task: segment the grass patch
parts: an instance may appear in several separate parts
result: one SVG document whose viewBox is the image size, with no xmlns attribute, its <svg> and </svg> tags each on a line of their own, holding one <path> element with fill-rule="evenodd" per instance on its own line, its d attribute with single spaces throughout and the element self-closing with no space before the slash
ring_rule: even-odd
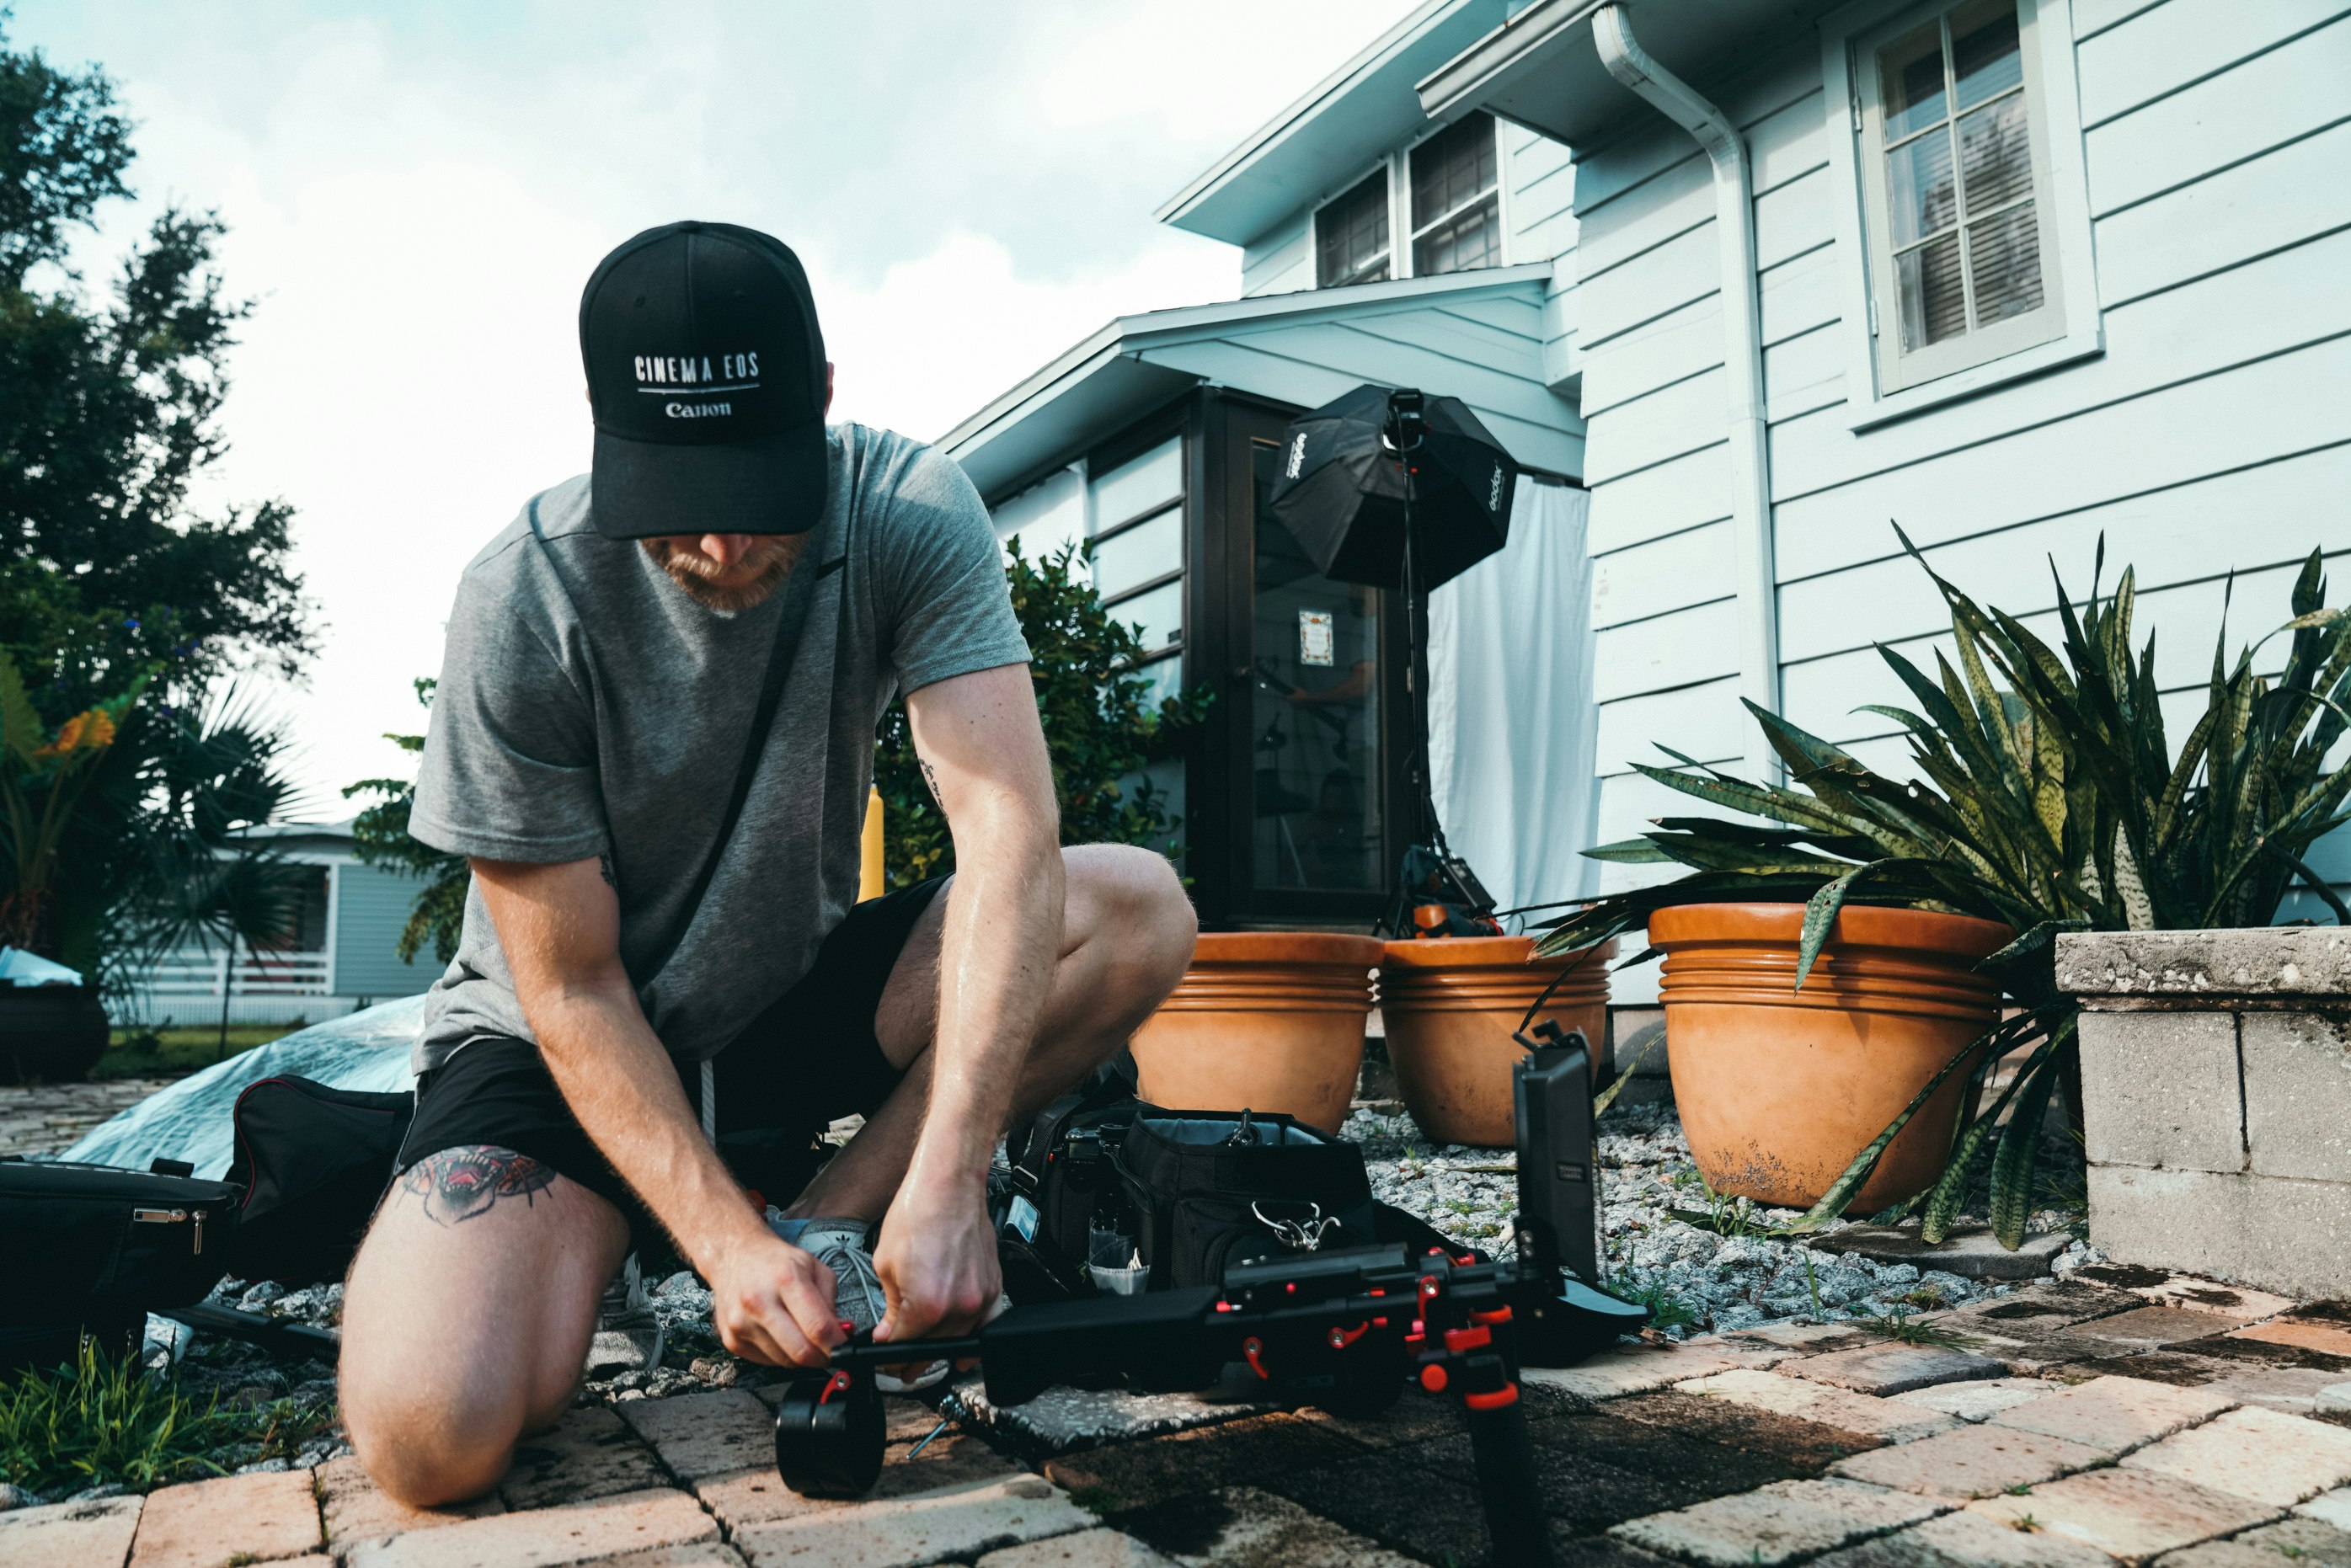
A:
<svg viewBox="0 0 2351 1568">
<path fill-rule="evenodd" d="M 217 1026 L 117 1029 L 109 1046 L 89 1075 L 99 1079 L 186 1074 L 276 1040 L 307 1025 L 298 1023 L 230 1025 L 225 1050 Z"/>
<path fill-rule="evenodd" d="M 238 1464 L 282 1458 L 290 1461 L 329 1431 L 340 1418 L 336 1405 L 282 1399 L 255 1407 L 220 1406 L 216 1396 L 199 1402 L 184 1391 L 176 1375 L 150 1375 L 133 1360 L 108 1358 L 86 1339 L 72 1366 L 26 1370 L 0 1387 L 0 1480 L 37 1492 L 68 1491 L 114 1483 L 140 1492 L 172 1482 L 225 1473 L 211 1455 L 234 1445 Z"/>
<path fill-rule="evenodd" d="M 1892 1340 L 1914 1345 L 1955 1348 L 1962 1345 L 1960 1338 L 1937 1324 L 1917 1320 L 1908 1306 L 1896 1305 L 1882 1316 L 1860 1317 L 1850 1320 L 1854 1325 Z"/>
<path fill-rule="evenodd" d="M 1700 1320 L 1698 1313 L 1678 1297 L 1673 1295 L 1656 1281 L 1641 1281 L 1627 1271 L 1607 1281 L 1604 1289 L 1621 1299 L 1646 1306 L 1650 1314 L 1649 1327 L 1661 1331 L 1676 1327 L 1697 1325 Z"/>
<path fill-rule="evenodd" d="M 213 1400 L 199 1406 L 181 1390 L 176 1378 L 152 1378 L 131 1361 L 108 1359 L 86 1340 L 72 1368 L 27 1369 L 0 1390 L 0 1478 L 37 1492 L 114 1483 L 141 1490 L 189 1476 L 221 1472 L 204 1455 L 246 1434 L 242 1412 L 222 1411 Z"/>
<path fill-rule="evenodd" d="M 1782 1233 L 1778 1227 L 1756 1218 L 1754 1202 L 1744 1196 L 1734 1199 L 1706 1190 L 1706 1210 L 1669 1208 L 1671 1217 L 1693 1227 L 1729 1239 L 1751 1238 L 1779 1238 Z"/>
</svg>

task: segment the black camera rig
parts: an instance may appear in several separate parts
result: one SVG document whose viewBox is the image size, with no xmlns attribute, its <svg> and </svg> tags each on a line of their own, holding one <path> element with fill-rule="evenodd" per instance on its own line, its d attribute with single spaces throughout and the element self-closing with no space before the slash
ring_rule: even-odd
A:
<svg viewBox="0 0 2351 1568">
<path fill-rule="evenodd" d="M 1467 1419 L 1495 1563 L 1546 1565 L 1552 1560 L 1518 1385 L 1520 1367 L 1571 1365 L 1644 1325 L 1647 1311 L 1599 1291 L 1598 1175 L 1593 1149 L 1588 1048 L 1580 1033 L 1524 1057 L 1515 1070 L 1520 1214 L 1515 1256 L 1500 1259 L 1394 1245 L 1313 1251 L 1233 1265 L 1220 1285 L 1014 1307 L 967 1337 L 877 1344 L 861 1340 L 834 1350 L 831 1367 L 796 1377 L 778 1407 L 775 1443 L 781 1479 L 802 1495 L 851 1499 L 871 1490 L 883 1464 L 885 1426 L 874 1370 L 910 1362 L 977 1358 L 991 1405 L 1015 1406 L 1058 1384 L 1117 1373 L 1144 1392 L 1193 1391 L 1219 1384 L 1230 1366 L 1247 1366 L 1263 1399 L 1347 1415 L 1371 1415 L 1395 1401 L 1407 1382 L 1458 1398 Z"/>
</svg>

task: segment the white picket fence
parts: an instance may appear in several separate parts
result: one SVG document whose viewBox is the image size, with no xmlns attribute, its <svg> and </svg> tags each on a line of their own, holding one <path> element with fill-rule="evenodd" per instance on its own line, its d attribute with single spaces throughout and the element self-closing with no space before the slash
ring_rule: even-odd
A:
<svg viewBox="0 0 2351 1568">
<path fill-rule="evenodd" d="M 214 1022 L 221 1016 L 225 986 L 228 996 L 228 1017 L 232 1023 L 283 1023 L 299 1019 L 314 1022 L 351 1012 L 359 999 L 331 995 L 332 972 L 329 955 L 322 951 L 237 951 L 232 973 L 226 951 L 198 948 L 171 953 L 154 964 L 131 986 L 127 1015 L 117 1019 L 120 1023 L 189 1025 Z"/>
</svg>

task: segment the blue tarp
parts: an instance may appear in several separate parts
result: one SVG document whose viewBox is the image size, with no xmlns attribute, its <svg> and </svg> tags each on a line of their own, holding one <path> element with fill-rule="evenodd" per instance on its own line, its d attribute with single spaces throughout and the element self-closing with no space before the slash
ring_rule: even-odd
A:
<svg viewBox="0 0 2351 1568">
<path fill-rule="evenodd" d="M 226 1173 L 233 1153 L 232 1109 L 238 1096 L 251 1083 L 277 1075 L 298 1075 L 335 1087 L 392 1093 L 413 1087 L 409 1058 L 422 1019 L 424 998 L 422 994 L 374 1006 L 329 1023 L 298 1031 L 181 1080 L 105 1122 L 58 1158 L 141 1169 L 158 1157 L 189 1161 L 200 1178 L 216 1179 Z"/>
</svg>

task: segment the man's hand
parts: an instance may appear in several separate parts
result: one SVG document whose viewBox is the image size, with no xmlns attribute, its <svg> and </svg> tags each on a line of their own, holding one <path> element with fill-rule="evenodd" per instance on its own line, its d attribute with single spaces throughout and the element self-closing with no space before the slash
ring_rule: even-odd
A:
<svg viewBox="0 0 2351 1568">
<path fill-rule="evenodd" d="M 724 1251 L 711 1266 L 714 1324 L 726 1348 L 736 1355 L 771 1365 L 797 1366 L 823 1366 L 830 1350 L 846 1338 L 834 1314 L 835 1277 L 829 1267 L 807 1252 L 769 1234 L 764 1246 L 755 1240 Z"/>
<path fill-rule="evenodd" d="M 919 1186 L 911 1180 L 903 1187 L 890 1209 L 874 1257 L 875 1269 L 886 1293 L 887 1310 L 873 1337 L 876 1342 L 964 1334 L 984 1324 L 1000 1295 L 1001 1279 L 996 1243 L 987 1213 L 984 1188 Z"/>
</svg>

